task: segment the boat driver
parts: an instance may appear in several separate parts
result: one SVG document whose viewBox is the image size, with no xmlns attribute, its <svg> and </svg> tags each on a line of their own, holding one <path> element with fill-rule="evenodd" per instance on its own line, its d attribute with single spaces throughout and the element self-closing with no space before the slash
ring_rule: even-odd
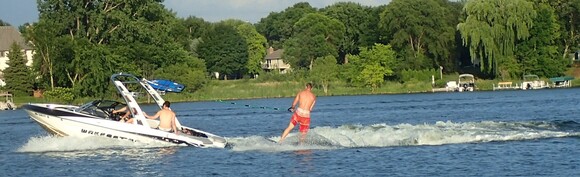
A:
<svg viewBox="0 0 580 177">
<path fill-rule="evenodd" d="M 130 111 L 129 111 L 127 106 L 125 106 L 122 108 L 117 110 L 113 110 L 112 112 L 113 114 L 120 113 L 125 113 L 120 117 L 121 119 L 119 120 L 120 122 L 133 123 L 133 118 L 130 118 L 131 114 Z"/>
</svg>

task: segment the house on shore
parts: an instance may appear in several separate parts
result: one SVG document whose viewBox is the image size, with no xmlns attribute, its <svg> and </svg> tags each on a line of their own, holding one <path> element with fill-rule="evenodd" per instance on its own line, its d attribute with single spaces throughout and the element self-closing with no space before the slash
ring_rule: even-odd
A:
<svg viewBox="0 0 580 177">
<path fill-rule="evenodd" d="M 277 71 L 278 72 L 283 74 L 286 73 L 291 70 L 290 65 L 284 62 L 283 58 L 282 58 L 284 50 L 285 49 L 281 49 L 275 50 L 271 47 L 267 49 L 267 54 L 264 59 L 262 63 L 262 69 L 267 72 Z"/>
<path fill-rule="evenodd" d="M 9 61 L 8 54 L 9 54 L 11 45 L 14 43 L 18 44 L 22 48 L 22 52 L 27 60 L 26 66 L 31 66 L 32 64 L 34 52 L 33 48 L 26 42 L 21 34 L 15 27 L 9 26 L 0 26 L 0 86 L 4 86 L 4 82 L 3 71 L 8 67 L 7 62 Z"/>
</svg>

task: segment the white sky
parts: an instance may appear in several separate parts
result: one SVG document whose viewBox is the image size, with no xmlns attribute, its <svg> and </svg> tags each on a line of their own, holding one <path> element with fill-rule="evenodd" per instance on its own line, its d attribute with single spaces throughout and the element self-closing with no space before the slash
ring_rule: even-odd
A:
<svg viewBox="0 0 580 177">
<path fill-rule="evenodd" d="M 214 22 L 232 18 L 255 23 L 266 16 L 271 12 L 279 12 L 299 2 L 307 2 L 312 6 L 318 8 L 322 8 L 335 3 L 344 1 L 346 0 L 311 0 L 307 1 L 301 0 L 166 0 L 164 3 L 168 9 L 172 9 L 180 17 L 194 16 L 203 18 L 207 21 Z M 352 2 L 356 2 L 368 6 L 376 6 L 389 3 L 392 0 L 349 0 Z"/>
<path fill-rule="evenodd" d="M 183 17 L 194 16 L 202 18 L 207 21 L 214 22 L 232 18 L 247 21 L 254 23 L 265 17 L 271 12 L 279 12 L 299 2 L 309 2 L 311 6 L 318 8 L 322 8 L 335 3 L 344 1 L 346 0 L 165 0 L 163 3 L 166 7 L 176 13 L 178 17 Z M 2 0 L 0 3 L 0 19 L 14 26 L 19 26 L 27 22 L 31 23 L 38 21 L 38 11 L 36 5 L 36 0 Z M 359 3 L 366 6 L 375 6 L 387 4 L 392 0 L 348 0 Z"/>
</svg>

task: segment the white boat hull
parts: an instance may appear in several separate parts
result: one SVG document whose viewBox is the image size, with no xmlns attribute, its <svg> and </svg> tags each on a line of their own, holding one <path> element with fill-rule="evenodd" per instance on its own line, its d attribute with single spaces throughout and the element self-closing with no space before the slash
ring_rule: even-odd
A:
<svg viewBox="0 0 580 177">
<path fill-rule="evenodd" d="M 182 133 L 178 135 L 168 132 L 135 124 L 131 124 L 102 118 L 74 112 L 75 111 L 59 108 L 50 108 L 53 107 L 65 106 L 64 105 L 42 104 L 29 104 L 24 107 L 31 118 L 49 132 L 56 135 L 61 136 L 87 137 L 92 136 L 99 136 L 117 139 L 164 146 L 167 145 L 179 145 L 201 147 L 224 148 L 226 145 L 226 140 L 221 137 L 205 132 L 187 127 L 181 126 L 183 128 L 195 131 L 206 136 L 193 136 Z"/>
</svg>

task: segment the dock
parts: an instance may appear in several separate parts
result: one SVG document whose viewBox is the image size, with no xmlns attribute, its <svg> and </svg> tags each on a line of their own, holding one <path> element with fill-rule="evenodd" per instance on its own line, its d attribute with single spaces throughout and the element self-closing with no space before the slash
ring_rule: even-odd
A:
<svg viewBox="0 0 580 177">
<path fill-rule="evenodd" d="M 496 87 L 496 84 L 493 84 L 493 88 L 494 92 L 496 90 L 514 90 L 521 89 L 521 86 L 520 86 L 516 83 L 514 86 L 512 82 L 499 82 Z"/>
<path fill-rule="evenodd" d="M 432 92 L 454 92 L 457 90 L 452 88 L 446 87 L 444 88 L 432 88 Z"/>
</svg>

